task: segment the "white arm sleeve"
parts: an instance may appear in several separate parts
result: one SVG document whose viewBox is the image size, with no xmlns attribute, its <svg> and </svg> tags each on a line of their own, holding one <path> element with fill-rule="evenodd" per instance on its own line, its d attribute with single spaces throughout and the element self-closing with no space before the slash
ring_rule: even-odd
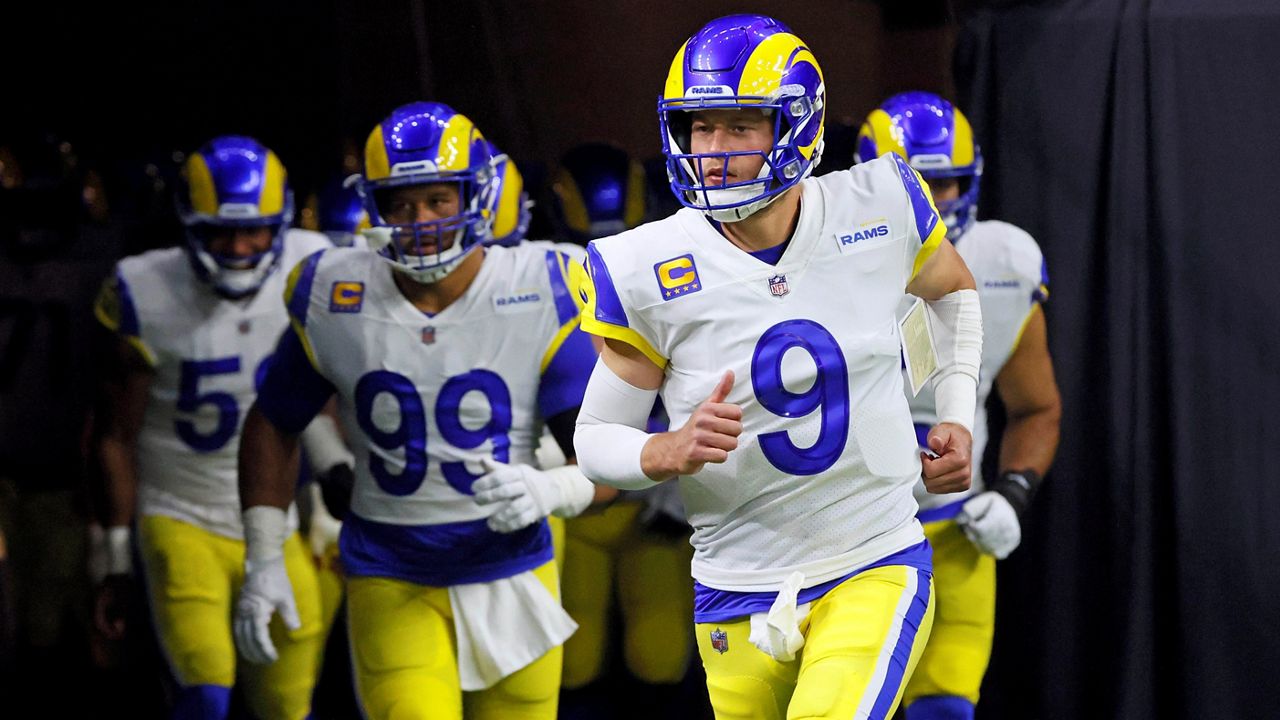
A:
<svg viewBox="0 0 1280 720">
<path fill-rule="evenodd" d="M 602 361 L 598 359 L 586 389 L 578 416 L 574 439 L 577 462 L 584 475 L 594 482 L 626 490 L 640 490 L 657 484 L 645 475 L 641 466 L 641 453 L 650 436 L 644 429 L 657 396 L 657 390 L 643 390 L 628 383 L 617 375 Z"/>
<path fill-rule="evenodd" d="M 928 301 L 927 306 L 933 317 L 932 323 L 940 368 L 934 383 L 936 410 L 939 423 L 948 422 L 959 424 L 972 432 L 975 419 L 977 390 L 982 350 L 982 321 L 979 297 L 976 290 L 966 289 L 952 292 L 934 301 Z"/>
</svg>

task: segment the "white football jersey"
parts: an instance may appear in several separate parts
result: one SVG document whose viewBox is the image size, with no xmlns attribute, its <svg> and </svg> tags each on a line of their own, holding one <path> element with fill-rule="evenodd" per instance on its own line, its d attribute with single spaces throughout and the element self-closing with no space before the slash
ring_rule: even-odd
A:
<svg viewBox="0 0 1280 720">
<path fill-rule="evenodd" d="M 927 493 L 922 482 L 917 484 L 915 495 L 922 511 L 948 506 L 964 498 L 983 491 L 984 485 L 980 473 L 982 458 L 989 440 L 985 403 L 1002 368 L 1014 351 L 1033 307 L 1047 298 L 1047 273 L 1040 248 L 1029 234 L 1013 225 L 998 221 L 977 222 L 956 242 L 955 247 L 968 266 L 975 280 L 980 298 L 984 334 L 973 436 L 973 478 L 970 489 L 962 492 L 940 495 Z M 927 383 L 918 396 L 909 399 L 914 422 L 926 433 L 937 421 L 932 383 Z M 901 312 L 905 313 L 914 299 L 909 297 L 902 303 Z"/>
<path fill-rule="evenodd" d="M 356 481 L 351 510 L 362 519 L 392 525 L 421 525 L 463 522 L 486 518 L 491 510 L 476 504 L 469 486 L 483 473 L 481 458 L 495 458 L 501 462 L 535 464 L 534 451 L 543 429 L 543 407 L 577 407 L 581 401 L 581 386 L 564 398 L 552 398 L 560 390 L 543 381 L 549 367 L 560 361 L 559 350 L 578 325 L 579 304 L 570 288 L 572 269 L 565 255 L 542 247 L 489 247 L 478 274 L 464 294 L 442 312 L 429 316 L 412 305 L 396 287 L 389 264 L 372 252 L 341 248 L 326 252 L 294 282 L 292 305 L 307 297 L 307 306 L 293 316 L 303 331 L 316 369 L 337 391 L 342 422 L 356 458 Z M 588 356 L 576 359 L 574 373 L 587 376 L 596 359 L 587 342 Z"/>
<path fill-rule="evenodd" d="M 102 322 L 133 344 L 154 370 L 148 402 L 137 444 L 138 514 L 173 516 L 227 537 L 242 538 L 237 480 L 237 458 L 242 422 L 254 400 L 262 366 L 289 323 L 280 299 L 289 270 L 306 256 L 331 245 L 322 234 L 292 228 L 286 232 L 279 265 L 253 296 L 238 300 L 224 299 L 196 275 L 188 255 L 182 248 L 155 250 L 119 261 L 115 277 L 101 296 L 97 313 Z"/>
<path fill-rule="evenodd" d="M 827 581 L 923 541 L 911 490 L 921 471 L 901 374 L 896 311 L 908 283 L 946 234 L 921 180 L 906 164 L 884 158 L 803 182 L 798 226 L 779 261 L 773 266 L 732 245 L 702 213 L 685 208 L 669 218 L 590 244 L 584 330 L 633 345 L 666 371 L 660 394 L 674 428 L 681 427 L 729 369 L 736 377 L 727 401 L 743 407 L 743 433 L 729 459 L 678 481 L 694 534 L 693 577 L 710 588 L 732 591 L 771 591 L 794 570 L 804 572 L 806 587 Z"/>
</svg>

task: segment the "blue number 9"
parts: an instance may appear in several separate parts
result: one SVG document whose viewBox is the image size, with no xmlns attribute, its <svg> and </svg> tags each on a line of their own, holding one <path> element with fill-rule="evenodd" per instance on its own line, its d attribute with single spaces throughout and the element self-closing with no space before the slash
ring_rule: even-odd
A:
<svg viewBox="0 0 1280 720">
<path fill-rule="evenodd" d="M 473 449 L 492 439 L 494 459 L 504 463 L 509 461 L 510 432 L 512 425 L 512 417 L 510 392 L 499 375 L 489 370 L 474 370 L 451 378 L 441 388 L 435 410 L 436 425 L 441 435 L 450 445 L 462 450 Z M 474 430 L 464 427 L 460 418 L 462 398 L 471 391 L 481 392 L 486 398 L 491 410 L 490 419 L 482 426 Z M 441 462 L 441 471 L 448 483 L 462 494 L 473 494 L 472 485 L 479 476 L 468 471 L 464 462 Z"/>
<path fill-rule="evenodd" d="M 814 475 L 830 468 L 843 452 L 847 439 L 850 415 L 847 365 L 838 343 L 829 331 L 813 321 L 796 319 L 779 323 L 768 329 L 758 341 L 751 363 L 751 376 L 756 398 L 764 408 L 777 415 L 792 418 L 806 416 L 821 407 L 821 424 L 817 441 L 811 447 L 799 448 L 791 440 L 786 430 L 760 434 L 758 440 L 767 460 L 783 472 L 794 475 Z M 799 347 L 812 357 L 817 369 L 815 383 L 803 393 L 792 392 L 783 385 L 782 360 L 787 350 Z"/>
<path fill-rule="evenodd" d="M 426 415 L 422 400 L 414 383 L 404 376 L 390 371 L 380 370 L 371 372 L 360 378 L 355 389 L 355 405 L 358 424 L 374 445 L 383 450 L 392 451 L 403 447 L 404 467 L 398 474 L 390 470 L 385 457 L 375 452 L 370 453 L 369 463 L 371 473 L 382 490 L 391 495 L 404 496 L 415 493 L 425 479 L 427 470 L 426 439 Z M 373 402 L 382 393 L 392 394 L 399 408 L 400 420 L 394 431 L 384 431 L 373 423 Z"/>
</svg>

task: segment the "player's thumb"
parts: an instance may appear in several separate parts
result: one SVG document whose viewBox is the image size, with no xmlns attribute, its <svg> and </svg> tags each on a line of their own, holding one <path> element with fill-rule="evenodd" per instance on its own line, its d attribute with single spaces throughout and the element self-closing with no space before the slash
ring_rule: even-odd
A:
<svg viewBox="0 0 1280 720">
<path fill-rule="evenodd" d="M 492 472 L 502 464 L 488 456 L 481 457 L 481 463 L 482 467 L 486 473 Z"/>
<path fill-rule="evenodd" d="M 732 370 L 727 370 L 724 374 L 708 399 L 708 402 L 715 403 L 723 402 L 732 389 L 734 382 L 734 374 Z"/>
<path fill-rule="evenodd" d="M 927 439 L 929 447 L 935 454 L 941 455 L 945 449 L 947 444 L 941 432 L 934 432 L 929 435 Z"/>
<path fill-rule="evenodd" d="M 291 631 L 298 631 L 301 627 L 301 623 L 294 599 L 291 594 L 277 608 L 286 627 Z"/>
</svg>

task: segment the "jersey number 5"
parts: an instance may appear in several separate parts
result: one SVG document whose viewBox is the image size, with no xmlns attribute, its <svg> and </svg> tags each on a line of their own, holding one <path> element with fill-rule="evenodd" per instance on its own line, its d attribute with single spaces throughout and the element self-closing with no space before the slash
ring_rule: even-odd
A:
<svg viewBox="0 0 1280 720">
<path fill-rule="evenodd" d="M 762 407 L 777 415 L 790 418 L 804 417 L 821 408 L 818 437 L 811 446 L 802 448 L 795 445 L 786 431 L 777 431 L 758 435 L 758 441 L 766 459 L 774 466 L 790 475 L 814 475 L 826 470 L 836 463 L 846 444 L 850 417 L 850 409 L 847 364 L 838 343 L 828 330 L 813 321 L 798 319 L 778 323 L 767 330 L 756 344 L 751 364 L 751 378 L 756 397 Z M 791 348 L 798 348 L 809 354 L 817 367 L 813 385 L 799 394 L 784 387 L 782 369 L 783 357 Z"/>
<path fill-rule="evenodd" d="M 217 414 L 217 423 L 211 432 L 201 433 L 193 420 L 175 420 L 175 431 L 181 440 L 198 452 L 207 453 L 221 449 L 236 434 L 240 419 L 240 409 L 236 398 L 233 394 L 224 391 L 200 392 L 200 382 L 203 377 L 240 373 L 241 358 L 236 356 L 206 360 L 185 360 L 180 365 L 179 394 L 176 405 L 178 412 L 192 414 L 199 412 L 201 406 L 212 405 Z M 266 363 L 265 358 L 255 371 L 254 386 L 256 390 L 260 385 L 265 373 Z"/>
<path fill-rule="evenodd" d="M 427 420 L 424 402 L 413 382 L 407 377 L 391 371 L 379 370 L 363 375 L 356 385 L 355 404 L 358 424 L 373 444 L 369 457 L 370 472 L 383 491 L 396 496 L 410 495 L 420 488 L 427 475 Z M 494 460 L 508 462 L 512 421 L 510 392 L 500 376 L 488 370 L 473 370 L 447 379 L 437 395 L 435 410 L 436 426 L 444 440 L 457 449 L 472 450 L 491 440 Z M 490 419 L 480 427 L 472 429 L 463 425 L 461 417 L 462 400 L 471 391 L 483 393 L 490 407 Z M 441 462 L 441 471 L 447 483 L 463 494 L 472 494 L 471 485 L 479 476 L 471 473 L 461 461 Z M 394 429 L 383 429 L 374 422 L 374 403 L 384 393 L 390 395 L 399 409 L 399 420 Z M 391 466 L 397 463 L 393 453 L 403 448 L 403 468 L 396 472 Z"/>
</svg>

